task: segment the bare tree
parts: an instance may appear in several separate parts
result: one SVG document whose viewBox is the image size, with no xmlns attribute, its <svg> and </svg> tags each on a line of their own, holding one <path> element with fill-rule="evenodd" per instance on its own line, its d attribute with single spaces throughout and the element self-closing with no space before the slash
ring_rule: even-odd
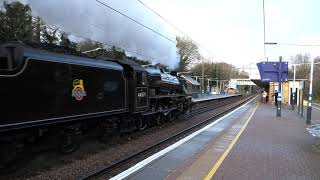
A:
<svg viewBox="0 0 320 180">
<path fill-rule="evenodd" d="M 320 64 L 316 64 L 314 67 L 314 89 L 313 87 L 314 91 L 314 100 L 318 103 L 320 103 L 320 72 L 319 74 L 320 70 Z M 314 63 L 320 63 L 320 57 L 317 57 L 314 59 Z"/>
<path fill-rule="evenodd" d="M 291 57 L 291 62 L 294 64 L 301 64 L 303 65 L 296 66 L 296 78 L 299 79 L 307 79 L 309 78 L 310 68 L 310 55 L 308 54 L 298 54 L 293 57 Z M 290 72 L 290 77 L 293 77 L 291 76 L 293 73 L 292 74 L 293 67 L 291 67 Z"/>
<path fill-rule="evenodd" d="M 302 65 L 296 66 L 296 78 L 299 79 L 305 79 L 309 80 L 310 72 L 310 58 L 311 58 L 309 54 L 298 54 L 291 58 L 291 62 L 295 64 L 300 64 Z M 314 101 L 320 103 L 320 73 L 318 73 L 320 70 L 320 64 L 315 64 L 314 66 L 313 89 L 313 93 Z M 304 97 L 308 97 L 309 89 L 309 83 L 305 83 L 305 88 L 303 94 L 304 92 Z M 289 71 L 289 77 L 292 78 L 293 76 L 293 67 L 291 67 Z M 317 57 L 314 59 L 314 63 L 320 62 L 320 57 Z"/>
<path fill-rule="evenodd" d="M 58 39 L 59 28 L 52 29 L 46 26 L 43 26 L 42 28 L 42 32 L 43 42 L 51 44 L 56 44 L 58 42 L 59 38 Z"/>
<path fill-rule="evenodd" d="M 190 69 L 190 65 L 200 59 L 200 55 L 199 51 L 198 46 L 189 39 L 185 37 L 176 37 L 177 43 L 176 48 L 177 46 L 178 51 L 179 52 L 177 52 L 180 57 L 179 65 L 177 69 L 177 71 L 186 71 L 189 67 Z"/>
<path fill-rule="evenodd" d="M 203 62 L 204 74 L 209 78 L 217 78 L 221 80 L 227 80 L 231 78 L 249 78 L 248 73 L 241 71 L 233 65 L 232 64 L 224 63 L 223 62 L 217 63 Z M 201 76 L 202 70 L 202 63 L 196 64 L 198 65 L 193 66 L 191 70 L 194 75 L 198 75 Z"/>
</svg>

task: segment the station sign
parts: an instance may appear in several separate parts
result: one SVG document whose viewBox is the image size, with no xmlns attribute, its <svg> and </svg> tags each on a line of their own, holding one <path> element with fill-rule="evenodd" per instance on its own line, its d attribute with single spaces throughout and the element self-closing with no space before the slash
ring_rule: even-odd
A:
<svg viewBox="0 0 320 180">
<path fill-rule="evenodd" d="M 271 61 L 265 62 L 266 61 L 258 63 L 257 62 L 257 67 L 258 67 L 261 79 L 261 81 L 266 82 L 278 82 L 279 80 L 279 71 L 281 71 L 281 77 L 280 81 L 283 82 L 287 82 L 288 80 L 288 62 L 281 62 L 281 65 L 280 62 L 269 62 Z M 281 66 L 281 70 L 280 68 Z"/>
<path fill-rule="evenodd" d="M 305 87 L 305 82 L 304 81 L 300 81 L 299 84 L 299 89 L 304 89 Z"/>
<path fill-rule="evenodd" d="M 281 93 L 278 93 L 277 101 L 282 101 L 282 97 Z"/>
</svg>

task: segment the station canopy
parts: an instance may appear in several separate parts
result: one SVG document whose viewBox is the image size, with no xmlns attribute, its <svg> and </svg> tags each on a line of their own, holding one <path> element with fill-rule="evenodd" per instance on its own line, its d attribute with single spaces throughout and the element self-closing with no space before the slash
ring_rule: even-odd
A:
<svg viewBox="0 0 320 180">
<path fill-rule="evenodd" d="M 278 82 L 279 80 L 279 76 L 278 78 L 279 72 L 280 71 L 281 71 L 281 75 L 280 79 L 283 83 L 284 82 L 288 81 L 288 62 L 274 62 L 266 61 L 268 62 L 262 61 L 264 62 L 257 63 L 257 67 L 258 67 L 261 79 L 261 81 L 266 82 Z"/>
<path fill-rule="evenodd" d="M 181 77 L 185 79 L 190 83 L 193 85 L 198 86 L 200 86 L 200 83 L 196 81 L 196 80 L 191 77 L 187 75 L 181 75 Z"/>
</svg>

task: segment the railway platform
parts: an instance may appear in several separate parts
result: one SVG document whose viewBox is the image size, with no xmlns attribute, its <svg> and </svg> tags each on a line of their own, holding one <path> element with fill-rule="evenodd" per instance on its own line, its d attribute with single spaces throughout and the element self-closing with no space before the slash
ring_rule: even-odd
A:
<svg viewBox="0 0 320 180">
<path fill-rule="evenodd" d="M 273 105 L 260 104 L 257 98 L 239 107 L 212 123 L 152 156 L 140 162 L 134 166 L 112 178 L 115 179 L 228 179 L 320 179 L 320 146 L 314 144 L 314 138 L 308 133 L 305 119 L 300 117 L 297 112 L 287 108 L 282 108 L 282 117 L 276 117 L 276 109 Z M 314 107 L 312 123 L 320 123 L 320 109 Z"/>
<path fill-rule="evenodd" d="M 224 102 L 239 99 L 240 99 L 245 95 L 239 94 L 225 94 L 213 95 L 209 95 L 203 94 L 197 98 L 193 98 L 192 101 L 192 109 L 195 109 L 200 108 L 206 106 L 208 106 L 210 104 L 217 104 L 224 101 Z"/>
<path fill-rule="evenodd" d="M 236 97 L 241 95 L 239 94 L 219 94 L 215 95 L 206 95 L 200 96 L 197 98 L 193 98 L 192 101 L 195 102 L 205 101 L 217 99 L 222 99 L 230 97 Z"/>
<path fill-rule="evenodd" d="M 312 118 L 314 123 L 320 123 L 320 104 L 314 104 L 313 107 L 312 113 L 312 117 L 315 117 L 313 118 Z M 307 109 L 305 109 L 305 114 L 307 111 Z"/>
</svg>

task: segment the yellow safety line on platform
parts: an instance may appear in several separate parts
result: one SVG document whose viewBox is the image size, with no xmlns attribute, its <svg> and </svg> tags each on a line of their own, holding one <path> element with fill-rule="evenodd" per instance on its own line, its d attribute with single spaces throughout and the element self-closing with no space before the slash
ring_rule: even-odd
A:
<svg viewBox="0 0 320 180">
<path fill-rule="evenodd" d="M 232 141 L 224 152 L 218 160 L 214 165 L 210 171 L 204 179 L 205 180 L 210 180 L 214 175 L 220 166 L 231 150 L 243 132 L 249 122 L 253 116 L 258 107 L 260 103 L 258 103 L 255 108 L 254 110 L 244 125 L 240 131 Z"/>
</svg>

